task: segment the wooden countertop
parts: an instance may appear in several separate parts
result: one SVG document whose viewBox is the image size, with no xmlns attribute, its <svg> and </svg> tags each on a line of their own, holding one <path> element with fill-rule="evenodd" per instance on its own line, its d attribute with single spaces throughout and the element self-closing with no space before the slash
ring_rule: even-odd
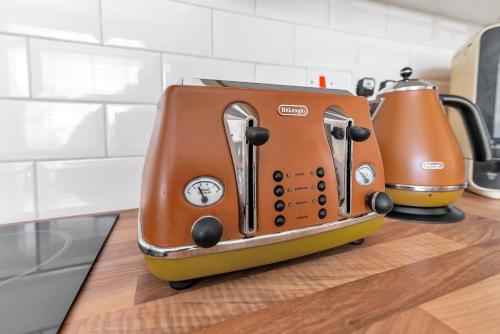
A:
<svg viewBox="0 0 500 334">
<path fill-rule="evenodd" d="M 168 284 L 150 275 L 145 266 L 136 242 L 136 212 L 130 211 L 123 213 L 86 282 L 63 327 L 63 333 L 109 332 L 144 333 L 179 333 L 195 331 L 206 333 L 254 333 L 258 332 L 283 333 L 327 332 L 332 333 L 498 333 L 500 325 L 500 201 L 486 199 L 467 193 L 457 204 L 468 214 L 462 223 L 435 225 L 387 220 L 380 230 L 359 246 L 347 245 L 325 252 L 285 262 L 204 279 L 188 290 L 173 291 Z"/>
</svg>

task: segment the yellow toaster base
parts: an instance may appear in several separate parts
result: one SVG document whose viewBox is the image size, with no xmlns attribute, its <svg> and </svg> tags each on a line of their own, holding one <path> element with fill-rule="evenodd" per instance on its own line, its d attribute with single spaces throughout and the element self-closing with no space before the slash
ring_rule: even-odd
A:
<svg viewBox="0 0 500 334">
<path fill-rule="evenodd" d="M 454 202 L 462 196 L 464 190 L 449 191 L 441 192 L 421 192 L 386 188 L 386 193 L 390 195 L 393 200 L 394 204 L 399 205 L 417 207 L 439 207 L 448 205 Z"/>
<path fill-rule="evenodd" d="M 383 222 L 383 218 L 379 217 L 359 224 L 283 242 L 262 246 L 219 253 L 175 259 L 169 259 L 145 255 L 145 261 L 148 268 L 156 277 L 169 281 L 179 281 L 225 273 L 282 261 L 318 252 L 351 242 L 368 236 L 376 231 Z"/>
</svg>

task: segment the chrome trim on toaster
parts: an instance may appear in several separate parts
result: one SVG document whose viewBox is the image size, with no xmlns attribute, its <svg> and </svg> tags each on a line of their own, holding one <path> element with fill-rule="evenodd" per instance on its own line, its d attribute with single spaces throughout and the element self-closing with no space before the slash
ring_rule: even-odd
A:
<svg viewBox="0 0 500 334">
<path fill-rule="evenodd" d="M 323 120 L 327 137 L 330 147 L 335 169 L 338 184 L 337 188 L 339 205 L 339 214 L 344 216 L 349 214 L 351 210 L 352 167 L 352 142 L 348 135 L 348 130 L 353 124 L 353 120 L 339 110 L 333 107 L 331 107 L 324 113 Z M 337 139 L 333 136 L 332 132 L 335 128 L 340 128 L 343 133 L 343 139 Z"/>
<path fill-rule="evenodd" d="M 234 240 L 221 241 L 215 246 L 208 248 L 202 248 L 195 245 L 191 245 L 175 247 L 159 247 L 149 244 L 143 239 L 142 230 L 142 217 L 140 209 L 138 215 L 138 244 L 141 251 L 147 255 L 157 257 L 163 257 L 169 259 L 175 259 L 219 253 L 260 246 L 291 240 L 350 226 L 378 218 L 384 215 L 373 212 L 359 216 L 326 223 L 324 224 L 297 229 L 278 233 L 262 235 Z"/>
<path fill-rule="evenodd" d="M 458 185 L 442 186 L 418 186 L 414 185 L 396 184 L 385 184 L 386 188 L 389 188 L 399 190 L 404 190 L 420 192 L 445 192 L 461 190 L 466 188 L 467 184 L 465 183 L 463 184 Z"/>
<path fill-rule="evenodd" d="M 248 88 L 256 89 L 277 90 L 300 92 L 323 93 L 341 95 L 353 95 L 352 93 L 346 90 L 332 89 L 311 87 L 297 86 L 282 85 L 270 84 L 247 82 L 242 82 L 222 80 L 218 80 L 198 78 L 184 78 L 177 83 L 180 85 L 198 86 L 219 87 Z"/>
<path fill-rule="evenodd" d="M 253 126 L 258 126 L 256 115 L 256 111 L 250 106 L 244 103 L 238 102 L 228 106 L 224 112 L 223 117 L 226 134 L 230 149 L 237 185 L 239 202 L 240 232 L 246 235 L 252 235 L 256 233 L 258 227 L 257 222 L 257 148 L 247 143 L 245 132 L 247 128 Z"/>
</svg>

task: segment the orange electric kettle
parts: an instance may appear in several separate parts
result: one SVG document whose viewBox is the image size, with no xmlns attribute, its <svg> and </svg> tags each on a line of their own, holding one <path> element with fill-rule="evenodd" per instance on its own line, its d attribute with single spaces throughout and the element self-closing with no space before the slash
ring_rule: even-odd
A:
<svg viewBox="0 0 500 334">
<path fill-rule="evenodd" d="M 402 79 L 389 87 L 378 92 L 375 98 L 370 102 L 374 129 L 381 153 L 385 171 L 386 191 L 393 199 L 394 207 L 389 215 L 400 219 L 430 222 L 452 222 L 461 220 L 465 217 L 462 211 L 451 204 L 461 196 L 466 186 L 465 182 L 464 165 L 461 149 L 447 120 L 443 105 L 457 109 L 464 121 L 473 145 L 475 160 L 484 161 L 491 159 L 491 150 L 484 120 L 477 106 L 463 97 L 452 95 L 440 95 L 436 86 L 430 83 L 410 78 L 413 69 L 406 67 L 401 70 Z"/>
</svg>

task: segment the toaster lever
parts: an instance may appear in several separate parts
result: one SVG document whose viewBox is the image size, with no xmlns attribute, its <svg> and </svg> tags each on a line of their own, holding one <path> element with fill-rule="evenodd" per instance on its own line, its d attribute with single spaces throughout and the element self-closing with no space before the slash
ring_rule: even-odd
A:
<svg viewBox="0 0 500 334">
<path fill-rule="evenodd" d="M 269 130 L 265 128 L 252 126 L 254 127 L 250 127 L 246 128 L 245 135 L 247 140 L 249 144 L 256 146 L 259 146 L 265 144 L 268 140 L 270 135 L 269 134 Z"/>
<path fill-rule="evenodd" d="M 350 128 L 349 126 L 348 132 L 349 136 L 353 141 L 360 142 L 364 141 L 370 137 L 371 132 L 369 129 L 362 127 L 351 126 Z"/>
</svg>

